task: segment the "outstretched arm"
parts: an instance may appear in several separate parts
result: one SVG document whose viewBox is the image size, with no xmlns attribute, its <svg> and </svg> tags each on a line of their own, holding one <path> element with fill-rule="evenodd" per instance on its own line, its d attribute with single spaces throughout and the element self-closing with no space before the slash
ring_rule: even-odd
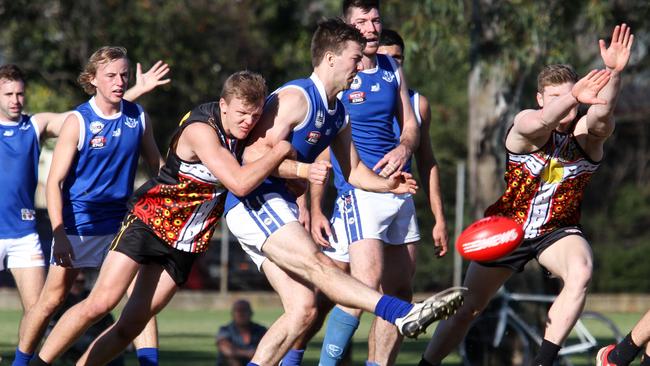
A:
<svg viewBox="0 0 650 366">
<path fill-rule="evenodd" d="M 151 91 L 161 85 L 169 83 L 172 79 L 162 79 L 170 70 L 168 65 L 159 59 L 146 73 L 142 73 L 142 68 L 140 63 L 137 63 L 136 70 L 136 82 L 134 86 L 126 91 L 123 98 L 129 101 L 134 101 L 141 96 Z"/>
<path fill-rule="evenodd" d="M 206 123 L 195 123 L 185 128 L 182 134 L 177 147 L 177 152 L 182 149 L 181 144 L 187 144 L 187 148 L 209 169 L 211 173 L 221 181 L 228 190 L 237 196 L 245 196 L 256 188 L 269 175 L 274 171 L 282 160 L 293 152 L 290 144 L 283 140 L 258 159 L 241 166 L 229 150 L 221 146 L 216 131 Z"/>
<path fill-rule="evenodd" d="M 434 155 L 429 135 L 429 131 L 431 120 L 431 114 L 428 101 L 424 96 L 420 95 L 419 105 L 422 118 L 421 133 L 421 140 L 417 150 L 415 152 L 417 167 L 421 182 L 429 201 L 430 208 L 435 220 L 432 232 L 432 236 L 437 256 L 442 257 L 447 253 L 448 247 L 448 236 L 440 186 L 438 165 Z"/>
<path fill-rule="evenodd" d="M 360 160 L 355 147 L 352 141 L 350 125 L 346 125 L 338 134 L 331 144 L 332 151 L 340 165 L 343 174 L 348 182 L 354 186 L 368 191 L 377 192 L 411 193 L 415 193 L 417 189 L 417 185 L 410 174 L 399 171 L 392 174 L 384 178 L 376 174 L 371 170 Z"/>
<path fill-rule="evenodd" d="M 620 89 L 621 79 L 621 73 L 625 68 L 629 60 L 631 48 L 634 40 L 634 36 L 627 25 L 625 23 L 618 25 L 614 28 L 610 45 L 607 48 L 604 40 L 599 40 L 600 52 L 606 68 L 610 73 L 610 77 L 609 81 L 602 90 L 598 93 L 598 97 L 608 103 L 601 105 L 594 105 L 590 107 L 587 113 L 587 132 L 592 137 L 604 139 L 611 135 L 614 129 L 614 122 L 613 115 Z"/>
</svg>

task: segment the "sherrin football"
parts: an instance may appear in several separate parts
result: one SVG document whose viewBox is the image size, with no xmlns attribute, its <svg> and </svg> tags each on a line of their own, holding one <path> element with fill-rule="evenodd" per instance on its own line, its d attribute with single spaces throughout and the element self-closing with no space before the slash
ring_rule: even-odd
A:
<svg viewBox="0 0 650 366">
<path fill-rule="evenodd" d="M 456 247 L 461 256 L 468 260 L 479 261 L 491 261 L 506 255 L 515 249 L 523 241 L 523 231 L 521 226 L 512 219 L 500 216 L 489 216 L 475 222 L 466 228 L 457 239 Z"/>
</svg>

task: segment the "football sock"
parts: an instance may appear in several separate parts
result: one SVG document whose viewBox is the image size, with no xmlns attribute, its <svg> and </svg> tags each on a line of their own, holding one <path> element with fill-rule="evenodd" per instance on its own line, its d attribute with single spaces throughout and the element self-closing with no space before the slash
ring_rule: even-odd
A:
<svg viewBox="0 0 650 366">
<path fill-rule="evenodd" d="M 640 351 L 640 347 L 634 344 L 631 337 L 631 333 L 629 333 L 622 341 L 617 344 L 608 357 L 609 362 L 622 365 L 627 365 L 633 361 L 636 357 Z"/>
<path fill-rule="evenodd" d="M 44 361 L 37 355 L 36 355 L 30 360 L 29 365 L 30 366 L 51 366 L 51 365 Z"/>
<path fill-rule="evenodd" d="M 429 362 L 428 362 L 423 356 L 418 364 L 418 366 L 439 366 L 439 364 L 435 365 Z"/>
<path fill-rule="evenodd" d="M 252 362 L 250 362 L 246 365 L 249 366 L 260 366 Z"/>
<path fill-rule="evenodd" d="M 365 362 L 365 366 L 381 366 L 377 363 L 366 360 Z"/>
<path fill-rule="evenodd" d="M 158 348 L 142 348 L 136 350 L 137 358 L 140 366 L 158 366 Z"/>
<path fill-rule="evenodd" d="M 18 347 L 17 347 L 15 351 L 15 355 L 14 360 L 12 364 L 12 366 L 27 366 L 34 355 L 33 353 L 31 354 L 24 353 L 20 351 Z"/>
<path fill-rule="evenodd" d="M 291 349 L 284 357 L 281 361 L 281 365 L 284 366 L 297 366 L 301 365 L 305 350 L 297 350 Z"/>
<path fill-rule="evenodd" d="M 554 362 L 561 347 L 545 339 L 544 339 L 541 345 L 538 353 L 535 359 L 533 364 L 536 366 L 552 366 Z"/>
<path fill-rule="evenodd" d="M 329 316 L 326 328 L 326 332 L 321 350 L 319 366 L 333 366 L 338 364 L 342 359 L 354 333 L 358 327 L 359 323 L 359 319 L 347 313 L 338 307 L 334 307 Z"/>
<path fill-rule="evenodd" d="M 374 314 L 378 316 L 385 320 L 395 325 L 395 319 L 403 317 L 413 308 L 413 304 L 404 301 L 395 297 L 387 295 L 382 295 L 375 308 Z"/>
</svg>

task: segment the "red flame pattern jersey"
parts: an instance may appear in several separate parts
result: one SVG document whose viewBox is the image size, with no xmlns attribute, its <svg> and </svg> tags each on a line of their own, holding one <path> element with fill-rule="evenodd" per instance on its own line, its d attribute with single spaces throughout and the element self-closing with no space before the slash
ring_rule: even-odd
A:
<svg viewBox="0 0 650 366">
<path fill-rule="evenodd" d="M 226 189 L 220 181 L 199 161 L 191 162 L 180 159 L 175 152 L 177 141 L 184 128 L 193 123 L 206 123 L 215 129 L 223 146 L 227 148 L 239 159 L 241 152 L 236 140 L 227 137 L 221 125 L 218 103 L 208 103 L 199 106 L 184 116 L 177 131 L 172 139 L 165 163 L 157 177 L 151 179 L 135 192 L 130 204 L 131 212 L 146 224 L 159 238 L 176 249 L 187 252 L 198 253 L 206 251 L 214 230 L 223 212 Z"/>
<path fill-rule="evenodd" d="M 546 144 L 540 150 L 526 154 L 518 154 L 507 151 L 507 165 L 505 174 L 506 190 L 499 200 L 488 208 L 485 213 L 486 216 L 497 215 L 509 217 L 522 225 L 525 239 L 534 238 L 562 227 L 578 225 L 580 220 L 580 213 L 584 190 L 594 172 L 598 169 L 599 163 L 592 161 L 583 150 L 572 133 L 562 133 L 554 131 Z"/>
</svg>

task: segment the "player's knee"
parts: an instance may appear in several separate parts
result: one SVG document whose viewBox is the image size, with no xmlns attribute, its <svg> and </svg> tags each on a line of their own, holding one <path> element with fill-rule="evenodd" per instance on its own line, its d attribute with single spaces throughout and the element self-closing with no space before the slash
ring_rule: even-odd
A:
<svg viewBox="0 0 650 366">
<path fill-rule="evenodd" d="M 82 316 L 88 319 L 95 321 L 102 318 L 106 314 L 111 311 L 114 306 L 105 302 L 94 299 L 88 299 L 82 302 Z"/>
<path fill-rule="evenodd" d="M 585 263 L 587 262 L 574 265 L 573 264 L 566 279 L 564 279 L 565 284 L 565 288 L 570 290 L 585 293 L 590 283 L 592 276 L 592 267 L 591 263 Z"/>
<path fill-rule="evenodd" d="M 137 337 L 143 330 L 147 322 L 139 321 L 124 321 L 124 319 L 120 319 L 114 326 L 116 333 L 119 338 L 124 340 L 131 341 Z"/>
<path fill-rule="evenodd" d="M 38 301 L 36 306 L 40 307 L 41 311 L 47 314 L 53 314 L 63 303 L 65 299 L 65 296 L 50 295 L 52 296 L 47 296 L 43 298 Z"/>
</svg>

